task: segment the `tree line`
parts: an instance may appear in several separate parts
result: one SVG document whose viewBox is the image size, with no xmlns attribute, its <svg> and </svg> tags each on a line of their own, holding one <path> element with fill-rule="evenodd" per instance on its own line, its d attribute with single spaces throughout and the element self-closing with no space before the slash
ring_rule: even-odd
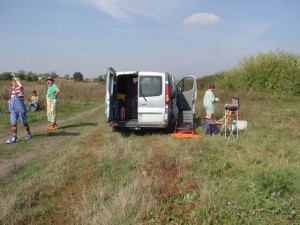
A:
<svg viewBox="0 0 300 225">
<path fill-rule="evenodd" d="M 46 79 L 48 76 L 52 76 L 55 80 L 55 78 L 60 78 L 68 80 L 71 79 L 75 81 L 75 82 L 79 82 L 84 80 L 84 77 L 82 73 L 80 72 L 76 72 L 72 75 L 67 74 L 63 76 L 59 76 L 56 72 L 44 73 L 40 73 L 40 74 L 29 71 L 27 72 L 23 70 L 19 70 L 18 72 L 6 72 L 0 73 L 0 80 L 12 80 L 13 75 L 11 74 L 14 74 L 21 80 L 29 81 L 30 82 L 42 80 Z M 105 75 L 99 75 L 98 77 L 94 78 L 93 79 L 94 82 L 103 82 L 105 79 Z"/>
</svg>

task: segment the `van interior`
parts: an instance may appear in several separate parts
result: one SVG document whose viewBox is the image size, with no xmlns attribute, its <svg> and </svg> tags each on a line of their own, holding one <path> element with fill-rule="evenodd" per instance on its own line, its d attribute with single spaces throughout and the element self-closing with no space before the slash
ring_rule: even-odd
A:
<svg viewBox="0 0 300 225">
<path fill-rule="evenodd" d="M 138 76 L 134 74 L 123 74 L 125 75 L 120 75 L 116 77 L 116 89 L 115 98 L 114 117 L 115 120 L 133 120 L 137 119 L 137 109 L 138 103 L 137 105 L 138 85 Z"/>
</svg>

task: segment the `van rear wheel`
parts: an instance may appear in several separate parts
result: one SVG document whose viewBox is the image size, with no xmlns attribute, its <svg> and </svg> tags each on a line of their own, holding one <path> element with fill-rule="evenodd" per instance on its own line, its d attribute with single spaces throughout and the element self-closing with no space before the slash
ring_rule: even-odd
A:
<svg viewBox="0 0 300 225">
<path fill-rule="evenodd" d="M 120 130 L 120 128 L 118 127 L 111 127 L 112 132 L 119 132 Z"/>
</svg>

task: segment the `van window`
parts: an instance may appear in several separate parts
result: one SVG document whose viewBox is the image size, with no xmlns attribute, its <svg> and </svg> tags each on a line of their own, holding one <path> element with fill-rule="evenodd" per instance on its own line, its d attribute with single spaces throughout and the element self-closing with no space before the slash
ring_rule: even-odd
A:
<svg viewBox="0 0 300 225">
<path fill-rule="evenodd" d="M 182 92 L 185 92 L 190 90 L 193 89 L 194 85 L 194 79 L 192 77 L 188 77 L 180 81 L 177 85 L 177 87 L 179 87 Z"/>
<path fill-rule="evenodd" d="M 140 95 L 144 97 L 153 96 L 160 96 L 162 93 L 162 77 L 160 76 L 140 76 Z"/>
</svg>

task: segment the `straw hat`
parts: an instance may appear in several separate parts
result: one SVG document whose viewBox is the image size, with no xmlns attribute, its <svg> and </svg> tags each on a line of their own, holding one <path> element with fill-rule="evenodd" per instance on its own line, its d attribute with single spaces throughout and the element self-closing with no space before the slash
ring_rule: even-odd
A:
<svg viewBox="0 0 300 225">
<path fill-rule="evenodd" d="M 46 80 L 46 81 L 50 80 L 54 82 L 54 79 L 50 76 L 48 76 Z"/>
</svg>

